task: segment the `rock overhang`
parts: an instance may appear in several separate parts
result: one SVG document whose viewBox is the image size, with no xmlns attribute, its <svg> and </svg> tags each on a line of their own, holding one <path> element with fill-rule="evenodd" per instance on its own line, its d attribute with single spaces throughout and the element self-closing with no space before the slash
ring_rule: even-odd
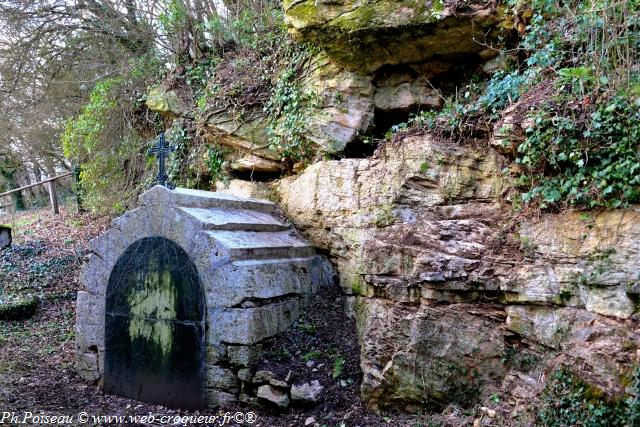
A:
<svg viewBox="0 0 640 427">
<path fill-rule="evenodd" d="M 499 24 L 504 20 L 505 9 L 477 1 L 467 2 L 450 1 L 442 2 L 372 0 L 361 2 L 323 1 L 304 0 L 300 1 L 284 1 L 285 19 L 291 34 L 299 40 L 315 43 L 324 50 L 332 60 L 350 70 L 363 74 L 372 74 L 384 65 L 391 65 L 421 63 L 466 55 L 492 55 L 488 46 L 496 42 L 503 31 Z"/>
</svg>

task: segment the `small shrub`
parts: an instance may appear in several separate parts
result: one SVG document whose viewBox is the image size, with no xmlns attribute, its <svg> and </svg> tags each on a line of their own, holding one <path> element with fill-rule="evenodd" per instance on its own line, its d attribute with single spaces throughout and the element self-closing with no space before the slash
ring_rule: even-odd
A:
<svg viewBox="0 0 640 427">
<path fill-rule="evenodd" d="M 306 362 L 313 360 L 317 360 L 320 356 L 321 355 L 320 351 L 316 350 L 312 350 L 302 355 L 302 359 L 305 363 Z"/>
<path fill-rule="evenodd" d="M 342 374 L 346 363 L 346 359 L 342 356 L 338 356 L 335 360 L 333 365 L 332 376 L 335 379 L 339 378 Z"/>
<path fill-rule="evenodd" d="M 20 320 L 27 319 L 33 316 L 37 310 L 38 302 L 37 298 L 33 296 L 26 296 L 24 297 L 3 297 L 0 301 L 0 320 Z"/>
<path fill-rule="evenodd" d="M 205 158 L 205 162 L 209 175 L 210 179 L 210 183 L 213 184 L 219 180 L 226 181 L 228 180 L 228 176 L 224 171 L 223 167 L 225 159 L 225 151 L 220 148 L 216 146 L 209 146 L 207 150 Z"/>
<path fill-rule="evenodd" d="M 161 69 L 155 60 L 144 58 L 132 64 L 132 68 L 123 75 L 105 79 L 97 83 L 79 116 L 68 121 L 62 139 L 62 143 L 65 155 L 80 165 L 80 189 L 84 205 L 94 211 L 104 213 L 122 212 L 134 199 L 140 191 L 146 169 L 145 142 L 135 111 L 141 104 L 147 87 L 146 82 L 155 76 Z M 153 127 L 146 132 L 155 134 Z"/>
<path fill-rule="evenodd" d="M 375 221 L 375 225 L 380 228 L 387 227 L 393 225 L 395 221 L 395 215 L 393 211 L 393 206 L 389 205 L 385 205 L 380 208 L 376 213 Z"/>
</svg>

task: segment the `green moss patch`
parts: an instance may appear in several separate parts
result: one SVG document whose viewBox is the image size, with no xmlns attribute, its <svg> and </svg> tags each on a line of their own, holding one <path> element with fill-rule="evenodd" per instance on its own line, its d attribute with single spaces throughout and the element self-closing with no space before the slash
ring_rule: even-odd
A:
<svg viewBox="0 0 640 427">
<path fill-rule="evenodd" d="M 0 320 L 20 320 L 27 319 L 33 316 L 37 310 L 38 302 L 37 297 L 32 296 L 9 298 L 0 300 Z"/>
</svg>

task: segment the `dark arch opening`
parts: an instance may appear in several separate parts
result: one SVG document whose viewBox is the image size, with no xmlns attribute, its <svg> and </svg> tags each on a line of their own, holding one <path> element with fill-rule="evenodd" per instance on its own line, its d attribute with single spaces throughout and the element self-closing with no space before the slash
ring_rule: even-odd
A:
<svg viewBox="0 0 640 427">
<path fill-rule="evenodd" d="M 205 407 L 204 391 L 205 325 L 205 301 L 203 287 L 194 263 L 180 246 L 168 239 L 161 237 L 149 237 L 136 241 L 119 258 L 110 275 L 106 295 L 104 387 L 106 391 L 134 399 L 181 409 L 196 409 Z"/>
</svg>

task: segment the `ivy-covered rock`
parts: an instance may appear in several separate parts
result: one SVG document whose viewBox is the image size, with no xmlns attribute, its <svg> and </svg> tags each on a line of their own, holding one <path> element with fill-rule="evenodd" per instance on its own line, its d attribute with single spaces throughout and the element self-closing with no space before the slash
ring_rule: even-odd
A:
<svg viewBox="0 0 640 427">
<path fill-rule="evenodd" d="M 501 14 L 499 10 L 483 1 L 445 1 L 441 0 L 423 1 L 412 1 L 369 0 L 361 2 L 338 0 L 285 0 L 283 4 L 285 11 L 285 19 L 291 33 L 299 40 L 316 43 L 322 47 L 333 60 L 350 69 L 366 74 L 373 72 L 386 64 L 417 63 L 436 57 L 451 57 L 469 54 L 478 54 L 487 48 L 481 43 L 494 38 L 500 32 L 496 29 L 501 20 Z"/>
<path fill-rule="evenodd" d="M 26 297 L 9 297 L 0 299 L 0 320 L 21 320 L 29 318 L 33 316 L 37 310 L 38 302 L 37 298 L 33 296 L 28 296 Z"/>
</svg>

